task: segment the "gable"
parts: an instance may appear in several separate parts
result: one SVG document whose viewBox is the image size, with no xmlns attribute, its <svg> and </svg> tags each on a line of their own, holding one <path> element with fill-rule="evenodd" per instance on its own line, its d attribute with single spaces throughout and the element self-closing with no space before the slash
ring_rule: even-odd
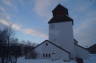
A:
<svg viewBox="0 0 96 63">
<path fill-rule="evenodd" d="M 45 40 L 45 41 L 35 47 L 34 49 L 41 47 L 44 47 L 42 48 L 49 46 L 49 45 L 54 46 L 54 47 L 59 49 L 69 54 L 70 54 L 70 52 L 61 47 L 57 45 L 52 42 L 48 41 L 50 40 Z"/>
<path fill-rule="evenodd" d="M 50 59 L 55 59 L 55 60 L 59 59 L 63 59 L 67 61 L 68 60 L 70 60 L 71 56 L 70 52 L 68 52 L 68 51 L 53 43 L 47 40 L 45 40 L 45 41 L 35 47 L 34 49 L 37 54 L 37 58 Z"/>
</svg>

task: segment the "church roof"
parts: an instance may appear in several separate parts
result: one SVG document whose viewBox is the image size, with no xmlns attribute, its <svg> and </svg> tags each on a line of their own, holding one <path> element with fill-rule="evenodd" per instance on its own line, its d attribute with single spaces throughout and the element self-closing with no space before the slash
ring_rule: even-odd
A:
<svg viewBox="0 0 96 63">
<path fill-rule="evenodd" d="M 69 54 L 70 54 L 70 52 L 63 48 L 50 41 L 49 40 L 45 40 L 45 41 L 37 45 L 34 49 L 38 47 L 47 41 L 48 42 L 53 45 L 62 50 L 63 51 L 64 51 Z"/>
<path fill-rule="evenodd" d="M 75 45 L 86 50 L 87 50 L 87 49 L 79 45 L 77 40 L 75 38 L 74 41 L 74 45 Z"/>
<path fill-rule="evenodd" d="M 58 6 L 52 11 L 53 15 L 53 16 L 48 23 L 53 23 L 64 22 L 68 22 L 72 21 L 73 23 L 73 19 L 69 17 L 68 10 L 68 9 L 63 6 L 59 4 L 60 5 L 56 5 Z"/>
</svg>

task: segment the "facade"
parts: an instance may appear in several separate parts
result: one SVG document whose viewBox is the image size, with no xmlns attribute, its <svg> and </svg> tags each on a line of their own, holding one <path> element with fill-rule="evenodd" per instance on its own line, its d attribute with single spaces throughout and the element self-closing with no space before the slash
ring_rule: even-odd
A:
<svg viewBox="0 0 96 63">
<path fill-rule="evenodd" d="M 42 59 L 52 59 L 53 60 L 64 59 L 64 61 L 69 61 L 70 57 L 70 52 L 68 52 L 68 51 L 53 43 L 48 40 L 45 40 L 44 42 L 38 45 L 35 49 L 35 51 L 36 51 L 38 55 L 37 54 L 37 58 Z M 38 51 L 39 51 L 39 52 L 38 53 Z"/>
<path fill-rule="evenodd" d="M 69 61 L 76 58 L 76 57 L 84 59 L 88 57 L 89 52 L 84 48 L 78 45 L 78 43 L 73 37 L 73 19 L 69 17 L 68 11 L 69 10 L 61 5 L 59 5 L 52 11 L 53 15 L 52 19 L 48 22 L 49 24 L 49 40 L 46 40 L 40 44 L 35 47 L 34 49 L 37 53 L 37 58 L 40 59 L 49 59 L 56 60 L 61 59 L 65 61 Z"/>
<path fill-rule="evenodd" d="M 73 34 L 72 26 L 72 22 L 71 21 L 69 22 L 65 22 L 61 23 L 63 22 L 57 23 L 53 23 L 49 24 L 49 31 L 50 29 L 49 34 L 49 41 L 53 42 L 53 43 L 57 44 L 63 48 L 69 51 L 72 55 L 71 54 L 72 57 L 75 56 L 74 47 Z"/>
</svg>

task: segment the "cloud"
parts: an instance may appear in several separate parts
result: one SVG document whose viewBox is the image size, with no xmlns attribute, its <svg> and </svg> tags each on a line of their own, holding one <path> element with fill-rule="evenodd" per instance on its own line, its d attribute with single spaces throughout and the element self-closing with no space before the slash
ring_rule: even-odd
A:
<svg viewBox="0 0 96 63">
<path fill-rule="evenodd" d="M 12 6 L 12 0 L 3 0 L 3 2 L 5 5 Z"/>
<path fill-rule="evenodd" d="M 0 18 L 6 19 L 10 19 L 11 18 L 11 14 L 8 14 L 7 10 L 8 12 L 8 8 L 7 8 L 4 6 L 0 6 Z"/>
<path fill-rule="evenodd" d="M 12 26 L 11 24 L 12 28 L 20 31 L 21 30 L 21 26 L 17 24 L 12 24 Z"/>
<path fill-rule="evenodd" d="M 9 14 L 5 13 L 1 12 L 3 13 L 0 13 L 0 18 L 5 19 L 10 19 L 11 17 Z"/>
<path fill-rule="evenodd" d="M 2 19 L 0 19 L 0 24 L 7 25 L 5 26 L 10 26 L 11 23 L 6 20 Z"/>
<path fill-rule="evenodd" d="M 46 17 L 47 16 L 51 16 L 49 14 L 51 13 L 50 10 L 62 1 L 60 0 L 36 0 L 34 8 L 34 11 L 40 16 Z"/>
<path fill-rule="evenodd" d="M 6 9 L 7 10 L 11 8 L 13 8 L 11 9 L 17 12 L 18 12 L 18 9 L 16 5 L 16 1 L 14 0 L 2 0 L 3 4 L 5 5 Z"/>
<path fill-rule="evenodd" d="M 95 11 L 93 12 L 88 13 L 85 19 L 82 21 L 85 21 L 80 24 L 82 25 L 80 25 L 76 28 L 74 30 L 74 34 L 76 39 L 79 40 L 79 44 L 81 44 L 83 46 L 88 47 L 94 44 L 96 44 L 96 28 L 95 30 L 96 24 L 96 16 L 95 18 L 96 14 Z"/>
<path fill-rule="evenodd" d="M 83 12 L 89 11 L 91 7 L 93 4 L 93 3 L 87 0 L 88 1 L 81 0 L 77 0 L 79 1 L 75 1 L 77 2 L 74 7 L 76 8 L 72 9 L 76 12 L 76 11 L 80 13 Z M 82 3 L 83 2 L 85 3 Z M 81 6 L 81 4 L 82 4 L 82 5 Z"/>
<path fill-rule="evenodd" d="M 11 22 L 6 19 L 0 19 L 0 24 L 2 24 L 6 26 L 13 28 L 11 29 L 20 30 L 21 28 L 21 26 L 17 24 Z"/>
<path fill-rule="evenodd" d="M 0 12 L 5 12 L 6 11 L 5 8 L 0 6 Z"/>
<path fill-rule="evenodd" d="M 24 0 L 18 0 L 18 2 L 22 5 L 24 5 Z"/>
<path fill-rule="evenodd" d="M 33 35 L 42 37 L 47 39 L 48 37 L 49 36 L 45 34 L 37 31 L 38 30 L 28 29 L 24 29 L 23 32 L 30 35 L 30 34 Z"/>
<path fill-rule="evenodd" d="M 21 25 L 13 23 L 9 21 L 4 19 L 0 19 L 0 24 L 2 24 L 12 28 L 12 29 L 16 30 L 25 34 L 28 34 L 34 36 L 32 35 L 39 37 L 46 38 L 47 40 L 48 36 L 47 35 L 43 33 L 33 29 L 23 28 Z"/>
</svg>

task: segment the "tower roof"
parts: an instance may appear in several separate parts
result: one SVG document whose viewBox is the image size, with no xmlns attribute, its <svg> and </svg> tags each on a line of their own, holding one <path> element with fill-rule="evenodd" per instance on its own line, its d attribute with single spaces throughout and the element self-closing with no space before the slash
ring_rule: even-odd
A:
<svg viewBox="0 0 96 63">
<path fill-rule="evenodd" d="M 53 15 L 53 16 L 48 23 L 53 23 L 64 22 L 68 22 L 72 21 L 73 23 L 73 19 L 69 17 L 68 13 L 68 9 L 65 7 L 59 4 L 60 5 L 57 5 L 55 9 L 52 11 Z"/>
<path fill-rule="evenodd" d="M 58 15 L 68 15 L 68 9 L 60 4 L 58 5 L 57 5 L 55 9 L 52 10 L 53 16 Z"/>
<path fill-rule="evenodd" d="M 73 19 L 67 16 L 58 16 L 54 17 L 51 19 L 50 20 L 48 23 L 53 23 L 66 22 L 71 22 L 72 21 L 73 23 Z"/>
</svg>

